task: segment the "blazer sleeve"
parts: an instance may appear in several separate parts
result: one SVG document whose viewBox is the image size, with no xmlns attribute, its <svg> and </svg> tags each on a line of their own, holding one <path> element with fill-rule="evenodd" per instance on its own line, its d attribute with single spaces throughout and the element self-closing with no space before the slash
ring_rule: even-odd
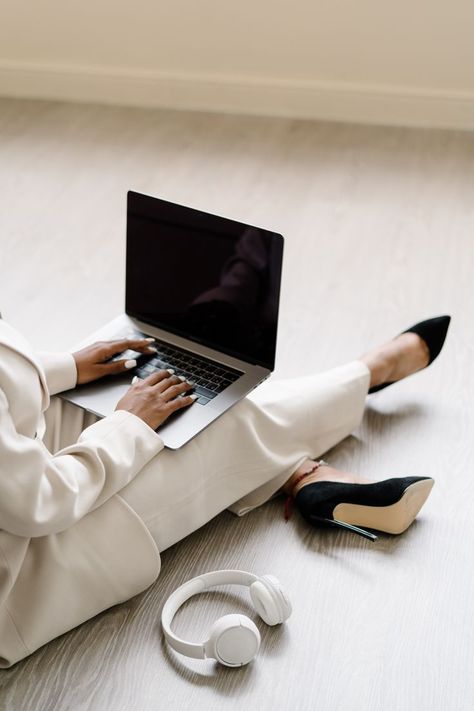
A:
<svg viewBox="0 0 474 711">
<path fill-rule="evenodd" d="M 164 448 L 163 440 L 146 423 L 131 413 L 119 410 L 88 427 L 81 434 L 77 442 L 51 455 L 41 442 L 17 433 L 8 411 L 8 403 L 5 395 L 0 389 L 0 529 L 22 537 L 38 537 L 56 533 L 69 528 L 87 514 L 100 506 L 130 482 L 148 461 Z"/>
<path fill-rule="evenodd" d="M 49 394 L 51 395 L 71 389 L 75 387 L 77 382 L 77 370 L 75 360 L 71 353 L 39 352 L 38 357 L 45 373 Z"/>
</svg>

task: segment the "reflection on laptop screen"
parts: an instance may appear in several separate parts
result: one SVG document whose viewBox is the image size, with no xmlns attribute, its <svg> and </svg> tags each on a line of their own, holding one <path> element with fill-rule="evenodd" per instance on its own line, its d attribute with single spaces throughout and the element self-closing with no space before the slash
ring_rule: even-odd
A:
<svg viewBox="0 0 474 711">
<path fill-rule="evenodd" d="M 283 246 L 281 235 L 133 192 L 128 192 L 127 235 L 126 313 L 140 320 L 252 363 L 274 369 Z"/>
</svg>

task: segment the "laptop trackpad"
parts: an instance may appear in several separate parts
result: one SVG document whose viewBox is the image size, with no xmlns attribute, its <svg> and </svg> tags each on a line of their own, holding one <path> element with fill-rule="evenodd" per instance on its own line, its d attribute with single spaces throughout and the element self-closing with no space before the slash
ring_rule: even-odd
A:
<svg viewBox="0 0 474 711">
<path fill-rule="evenodd" d="M 113 376 L 107 383 L 107 379 L 84 385 L 77 386 L 74 390 L 61 393 L 60 397 L 77 405 L 101 417 L 111 414 L 116 408 L 117 404 L 130 387 L 131 383 L 131 377 L 128 373 L 126 376 Z"/>
</svg>

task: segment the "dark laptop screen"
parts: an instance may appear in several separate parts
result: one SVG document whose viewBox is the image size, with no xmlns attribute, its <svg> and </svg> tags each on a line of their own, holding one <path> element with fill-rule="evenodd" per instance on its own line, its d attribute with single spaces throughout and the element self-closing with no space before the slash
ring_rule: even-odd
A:
<svg viewBox="0 0 474 711">
<path fill-rule="evenodd" d="M 281 235 L 133 192 L 128 192 L 127 235 L 126 313 L 140 320 L 249 362 L 274 369 L 283 247 L 283 239 Z"/>
</svg>

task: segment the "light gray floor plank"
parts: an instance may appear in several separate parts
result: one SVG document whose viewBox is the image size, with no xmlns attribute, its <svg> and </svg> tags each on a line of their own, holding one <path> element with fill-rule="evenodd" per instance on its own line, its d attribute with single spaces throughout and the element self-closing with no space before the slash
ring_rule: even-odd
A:
<svg viewBox="0 0 474 711">
<path fill-rule="evenodd" d="M 443 356 L 430 369 L 370 399 L 362 428 L 328 455 L 332 463 L 377 477 L 424 473 L 437 479 L 431 498 L 416 523 L 402 537 L 382 537 L 375 546 L 345 533 L 309 530 L 296 516 L 285 525 L 281 501 L 274 501 L 240 520 L 226 512 L 163 555 L 163 571 L 156 584 L 143 594 L 91 620 L 0 675 L 1 710 L 204 709 L 331 709 L 465 711 L 473 706 L 473 486 L 474 232 L 474 136 L 462 133 L 379 128 L 282 120 L 4 100 L 0 102 L 1 269 L 0 311 L 39 348 L 66 348 L 121 311 L 124 298 L 125 194 L 130 188 L 280 231 L 287 237 L 276 379 L 323 369 L 353 358 L 372 345 L 427 316 L 448 312 L 454 319 Z M 294 615 L 283 629 L 262 629 L 262 649 L 257 661 L 244 670 L 225 670 L 209 662 L 190 661 L 168 652 L 160 637 L 159 614 L 163 600 L 176 586 L 197 573 L 221 567 L 238 567 L 279 576 L 294 604 Z M 177 618 L 177 629 L 190 636 L 203 636 L 214 618 L 225 612 L 247 609 L 248 598 L 234 589 L 190 602 Z"/>
</svg>

